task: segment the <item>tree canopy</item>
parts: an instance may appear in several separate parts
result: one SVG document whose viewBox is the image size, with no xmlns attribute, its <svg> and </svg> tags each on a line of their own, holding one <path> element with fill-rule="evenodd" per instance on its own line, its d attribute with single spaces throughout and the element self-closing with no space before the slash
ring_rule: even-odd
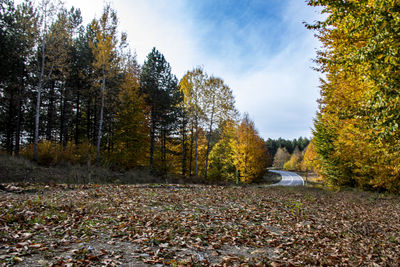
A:
<svg viewBox="0 0 400 267">
<path fill-rule="evenodd" d="M 0 129 L 0 148 L 11 155 L 22 155 L 34 159 L 41 165 L 54 165 L 65 161 L 74 164 L 96 164 L 118 169 L 147 168 L 156 173 L 166 176 L 170 174 L 196 177 L 202 180 L 236 180 L 240 177 L 243 182 L 249 182 L 263 174 L 265 162 L 270 161 L 264 142 L 255 129 L 255 125 L 247 116 L 240 122 L 232 90 L 221 78 L 208 73 L 201 67 L 188 71 L 179 82 L 164 55 L 154 47 L 148 55 L 143 65 L 139 65 L 134 54 L 130 53 L 126 34 L 120 31 L 117 12 L 107 3 L 101 15 L 85 26 L 79 9 L 73 8 L 67 11 L 61 3 L 43 0 L 36 6 L 28 0 L 19 5 L 10 0 L 0 0 L 0 62 L 1 66 L 0 81 L 0 122 L 7 126 Z"/>
<path fill-rule="evenodd" d="M 321 161 L 321 174 L 330 184 L 355 186 L 372 189 L 387 190 L 394 192 L 400 192 L 399 152 L 400 118 L 399 74 L 399 5 L 398 1 L 377 0 L 373 1 L 342 1 L 325 0 L 321 1 L 307 1 L 310 6 L 322 6 L 326 19 L 306 26 L 316 32 L 323 46 L 316 60 L 319 64 L 319 69 L 326 78 L 321 81 L 321 95 L 319 112 L 315 121 L 314 138 L 315 149 Z"/>
</svg>

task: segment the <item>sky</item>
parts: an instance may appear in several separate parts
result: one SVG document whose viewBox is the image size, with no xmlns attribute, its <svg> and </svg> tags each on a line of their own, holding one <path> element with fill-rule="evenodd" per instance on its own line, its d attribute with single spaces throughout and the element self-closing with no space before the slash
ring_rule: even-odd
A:
<svg viewBox="0 0 400 267">
<path fill-rule="evenodd" d="M 304 0 L 167 0 L 116 0 L 108 1 L 117 12 L 119 19 L 119 29 L 127 34 L 131 49 L 136 53 L 138 62 L 142 65 L 147 55 L 154 46 L 164 55 L 179 80 L 188 71 L 200 65 L 210 75 L 222 78 L 233 91 L 238 109 L 241 113 L 247 112 L 254 121 L 259 134 L 265 139 L 311 137 L 314 118 L 317 110 L 317 100 L 319 96 L 319 73 L 313 70 L 316 52 L 320 45 L 313 33 L 305 28 L 303 22 L 312 22 L 321 17 L 317 9 L 307 6 Z M 64 5 L 68 8 L 73 6 L 81 9 L 84 23 L 89 23 L 92 19 L 101 16 L 105 0 L 65 0 Z"/>
</svg>

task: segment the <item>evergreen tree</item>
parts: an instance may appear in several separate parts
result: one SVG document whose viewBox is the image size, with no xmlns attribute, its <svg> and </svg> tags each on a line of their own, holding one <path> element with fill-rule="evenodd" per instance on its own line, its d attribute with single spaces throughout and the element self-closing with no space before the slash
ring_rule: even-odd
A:
<svg viewBox="0 0 400 267">
<path fill-rule="evenodd" d="M 37 25 L 38 19 L 36 11 L 32 5 L 31 2 L 27 1 L 15 7 L 13 1 L 5 0 L 1 0 L 0 3 L 0 123 L 4 126 L 0 130 L 0 139 L 1 143 L 10 155 L 14 152 L 17 156 L 20 150 L 21 136 L 24 130 L 23 125 L 25 117 L 25 108 L 28 102 L 29 83 L 31 75 L 31 65 L 33 61 L 35 41 L 37 34 Z"/>
<path fill-rule="evenodd" d="M 178 103 L 181 101 L 181 95 L 177 86 L 177 79 L 171 72 L 171 67 L 162 54 L 155 47 L 149 54 L 142 68 L 142 72 L 140 78 L 140 85 L 141 91 L 145 98 L 147 104 L 150 108 L 150 164 L 150 168 L 154 170 L 154 154 L 156 146 L 156 141 L 161 141 L 161 153 L 162 167 L 164 171 L 166 167 L 167 139 L 172 131 L 174 131 L 178 126 L 176 122 L 179 115 Z"/>
</svg>

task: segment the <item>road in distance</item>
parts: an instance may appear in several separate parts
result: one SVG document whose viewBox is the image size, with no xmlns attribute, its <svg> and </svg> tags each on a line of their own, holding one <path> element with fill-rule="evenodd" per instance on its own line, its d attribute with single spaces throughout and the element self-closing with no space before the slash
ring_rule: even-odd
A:
<svg viewBox="0 0 400 267">
<path fill-rule="evenodd" d="M 272 185 L 274 186 L 304 186 L 304 181 L 302 177 L 295 173 L 287 171 L 270 170 L 270 172 L 273 172 L 281 175 L 282 176 L 282 180 L 279 182 Z"/>
</svg>

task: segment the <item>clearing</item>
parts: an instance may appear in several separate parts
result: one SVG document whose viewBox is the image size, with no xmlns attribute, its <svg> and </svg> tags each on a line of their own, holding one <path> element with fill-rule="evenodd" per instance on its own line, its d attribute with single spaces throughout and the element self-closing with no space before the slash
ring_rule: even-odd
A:
<svg viewBox="0 0 400 267">
<path fill-rule="evenodd" d="M 355 265 L 383 265 L 396 266 L 400 261 L 400 196 L 363 192 L 331 192 L 305 187 L 289 188 L 253 186 L 241 187 L 233 186 L 177 185 L 56 185 L 48 186 L 18 183 L 4 185 L 9 191 L 0 191 L 0 264 L 7 265 L 16 264 L 21 266 L 44 265 L 56 266 L 65 265 L 105 265 L 109 266 L 120 265 L 138 266 L 155 265 L 239 266 Z"/>
</svg>

